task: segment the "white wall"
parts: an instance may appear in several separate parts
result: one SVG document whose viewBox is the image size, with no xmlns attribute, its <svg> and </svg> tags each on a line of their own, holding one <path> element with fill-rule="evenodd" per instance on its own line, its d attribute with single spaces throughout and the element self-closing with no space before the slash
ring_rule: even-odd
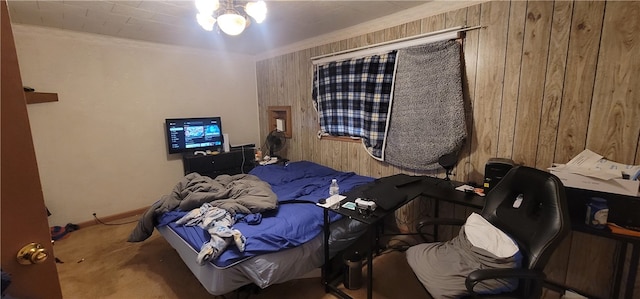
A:
<svg viewBox="0 0 640 299">
<path fill-rule="evenodd" d="M 32 26 L 14 25 L 13 29 L 23 84 L 42 92 L 56 92 L 59 98 L 58 102 L 27 105 L 45 201 L 52 214 L 49 218 L 50 226 L 90 221 L 94 212 L 100 217 L 117 214 L 148 206 L 172 189 L 184 173 L 180 155 L 168 155 L 165 142 L 164 119 L 174 117 L 222 116 L 222 131 L 230 134 L 231 144 L 259 143 L 259 132 L 255 61 L 251 56 L 231 54 L 170 46 Z"/>
</svg>

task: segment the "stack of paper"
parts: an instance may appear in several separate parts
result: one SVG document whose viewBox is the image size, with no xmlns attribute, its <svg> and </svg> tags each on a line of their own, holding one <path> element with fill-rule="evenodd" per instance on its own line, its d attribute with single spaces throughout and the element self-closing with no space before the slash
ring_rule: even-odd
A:
<svg viewBox="0 0 640 299">
<path fill-rule="evenodd" d="M 552 170 L 567 172 L 600 179 L 602 180 L 619 179 L 637 180 L 640 175 L 640 165 L 627 165 L 610 161 L 604 158 L 600 155 L 588 149 L 586 149 L 566 164 L 557 164 Z"/>
<path fill-rule="evenodd" d="M 554 167 L 548 169 L 560 178 L 565 186 L 614 193 L 637 196 L 640 183 L 638 180 L 640 175 L 640 165 L 628 165 L 607 160 L 600 155 L 586 148 L 585 150 L 565 164 L 554 164 Z"/>
</svg>

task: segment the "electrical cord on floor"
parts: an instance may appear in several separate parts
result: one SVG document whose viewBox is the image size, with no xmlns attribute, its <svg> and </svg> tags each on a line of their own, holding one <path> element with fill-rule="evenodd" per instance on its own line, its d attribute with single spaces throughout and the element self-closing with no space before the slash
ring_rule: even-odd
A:
<svg viewBox="0 0 640 299">
<path fill-rule="evenodd" d="M 95 220 L 99 223 L 105 225 L 121 225 L 128 224 L 136 222 L 138 222 L 138 220 L 134 220 L 120 223 L 108 223 L 104 222 L 100 219 L 97 217 L 96 213 L 94 213 L 92 214 Z"/>
</svg>

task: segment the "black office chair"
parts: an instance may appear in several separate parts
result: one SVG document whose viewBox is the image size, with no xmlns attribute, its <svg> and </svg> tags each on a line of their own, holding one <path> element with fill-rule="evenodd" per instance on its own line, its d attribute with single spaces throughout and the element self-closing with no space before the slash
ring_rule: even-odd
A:
<svg viewBox="0 0 640 299">
<path fill-rule="evenodd" d="M 560 180 L 549 172 L 523 166 L 512 168 L 486 197 L 485 205 L 481 213 L 482 217 L 516 241 L 522 256 L 521 268 L 489 269 L 481 269 L 472 271 L 466 278 L 465 285 L 469 295 L 474 298 L 537 298 L 541 296 L 543 283 L 545 276 L 543 270 L 549 258 L 555 249 L 570 230 L 570 222 L 568 213 L 564 187 Z M 518 285 L 516 289 L 510 292 L 493 295 L 481 295 L 474 292 L 474 287 L 482 281 L 494 279 L 510 279 L 518 279 Z M 423 232 L 427 226 L 434 225 L 450 224 L 463 225 L 466 220 L 440 219 L 427 219 L 418 223 L 418 232 Z M 519 196 L 523 199 L 519 208 L 514 208 L 514 203 Z"/>
</svg>

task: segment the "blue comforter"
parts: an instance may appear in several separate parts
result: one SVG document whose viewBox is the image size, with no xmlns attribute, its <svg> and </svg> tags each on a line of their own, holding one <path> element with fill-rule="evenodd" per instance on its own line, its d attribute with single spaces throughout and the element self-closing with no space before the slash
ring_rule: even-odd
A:
<svg viewBox="0 0 640 299">
<path fill-rule="evenodd" d="M 234 225 L 247 239 L 245 251 L 241 252 L 234 246 L 229 247 L 220 257 L 212 262 L 217 268 L 226 268 L 253 256 L 281 250 L 298 246 L 312 239 L 322 232 L 323 221 L 323 209 L 313 203 L 329 196 L 328 191 L 331 180 L 335 178 L 339 184 L 341 193 L 347 192 L 357 186 L 373 181 L 373 178 L 357 175 L 352 172 L 341 172 L 309 161 L 290 162 L 286 165 L 269 165 L 256 167 L 249 173 L 256 176 L 270 184 L 274 193 L 278 196 L 279 205 L 276 210 L 264 212 L 260 224 L 256 225 L 251 225 L 245 222 L 239 222 Z M 186 227 L 174 223 L 189 211 L 171 211 L 162 215 L 158 220 L 158 226 L 168 225 L 198 252 L 202 244 L 208 241 L 210 237 L 208 233 L 199 227 Z M 335 213 L 330 213 L 331 222 L 337 220 L 342 216 Z"/>
</svg>

